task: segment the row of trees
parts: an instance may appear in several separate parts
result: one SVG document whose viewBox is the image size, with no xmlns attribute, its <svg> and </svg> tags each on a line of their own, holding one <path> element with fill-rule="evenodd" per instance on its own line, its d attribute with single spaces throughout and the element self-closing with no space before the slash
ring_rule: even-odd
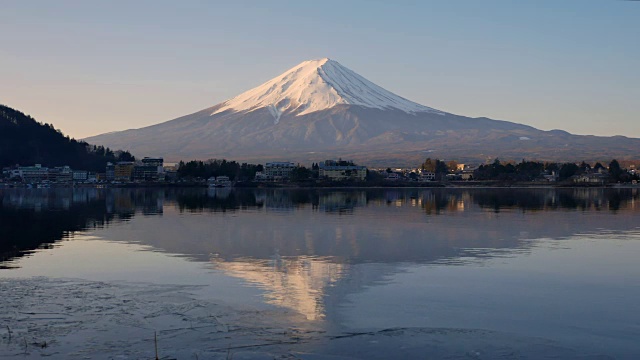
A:
<svg viewBox="0 0 640 360">
<path fill-rule="evenodd" d="M 542 179 L 545 174 L 556 174 L 559 181 L 567 180 L 576 175 L 593 173 L 597 172 L 607 174 L 611 182 L 629 182 L 633 180 L 640 180 L 637 175 L 632 175 L 621 167 L 617 160 L 612 160 L 607 168 L 599 162 L 592 166 L 584 162 L 580 164 L 570 163 L 557 163 L 529 161 L 524 160 L 519 163 L 503 163 L 498 158 L 492 163 L 479 166 L 473 173 L 473 178 L 477 180 L 522 181 L 530 181 Z M 181 161 L 178 167 L 178 176 L 185 179 L 217 177 L 222 175 L 234 180 L 246 181 L 254 178 L 256 173 L 264 170 L 262 165 L 258 165 L 224 160 L 213 159 L 206 161 L 199 161 L 195 160 L 187 162 Z M 442 179 L 448 174 L 455 172 L 458 168 L 458 164 L 453 161 L 448 162 L 428 158 L 421 165 L 421 169 L 435 173 L 437 179 Z M 296 182 L 302 182 L 317 178 L 318 165 L 314 163 L 310 168 L 299 166 L 292 170 L 289 180 Z M 368 182 L 382 181 L 382 175 L 374 172 L 368 172 L 367 177 Z M 391 168 L 386 170 L 391 173 Z"/>
<path fill-rule="evenodd" d="M 598 162 L 592 166 L 584 161 L 580 164 L 572 163 L 561 163 L 528 161 L 522 160 L 522 162 L 516 164 L 510 163 L 503 163 L 497 158 L 493 163 L 489 164 L 481 165 L 474 171 L 473 178 L 477 180 L 524 181 L 532 181 L 540 178 L 545 174 L 556 174 L 560 182 L 569 179 L 574 176 L 595 173 L 600 173 L 607 174 L 611 182 L 630 182 L 633 180 L 640 180 L 640 177 L 636 174 L 631 174 L 620 166 L 619 162 L 615 159 L 610 162 L 607 167 Z M 438 179 L 443 175 L 453 172 L 457 169 L 457 163 L 453 161 L 445 162 L 438 159 L 433 159 L 427 158 L 421 165 L 421 169 L 435 173 Z"/>
<path fill-rule="evenodd" d="M 258 164 L 259 165 L 244 163 L 240 164 L 235 161 L 220 160 L 216 159 L 212 159 L 207 161 L 201 161 L 195 160 L 187 162 L 180 161 L 177 172 L 179 177 L 187 179 L 200 178 L 206 179 L 212 177 L 227 176 L 232 180 L 237 180 L 246 181 L 254 178 L 257 171 L 263 171 L 263 166 Z"/>
<path fill-rule="evenodd" d="M 542 174 L 557 174 L 558 180 L 563 181 L 575 176 L 595 173 L 608 174 L 610 182 L 629 182 L 639 179 L 637 174 L 632 175 L 627 171 L 622 168 L 617 160 L 612 160 L 607 168 L 599 162 L 592 166 L 584 161 L 580 164 L 572 163 L 546 163 L 531 161 L 523 161 L 517 164 L 502 164 L 497 158 L 492 164 L 482 165 L 474 172 L 474 178 L 478 180 L 498 180 L 521 181 L 532 181 L 540 178 Z"/>
<path fill-rule="evenodd" d="M 437 176 L 440 175 L 455 171 L 457 168 L 457 164 L 454 160 L 447 163 L 438 159 L 427 158 L 421 165 L 421 169 L 427 171 L 435 173 Z"/>
<path fill-rule="evenodd" d="M 193 160 L 188 162 L 181 161 L 178 165 L 177 175 L 183 179 L 196 179 L 194 178 L 206 179 L 219 176 L 227 176 L 232 180 L 248 181 L 255 178 L 256 172 L 261 171 L 265 171 L 263 165 L 259 165 L 244 163 L 240 164 L 235 161 L 231 161 L 215 159 L 211 159 L 206 161 Z M 303 182 L 315 179 L 318 177 L 319 164 L 314 163 L 309 168 L 299 165 L 292 170 L 289 176 L 289 180 L 293 182 Z M 353 162 L 342 161 L 341 165 L 353 165 Z"/>
</svg>

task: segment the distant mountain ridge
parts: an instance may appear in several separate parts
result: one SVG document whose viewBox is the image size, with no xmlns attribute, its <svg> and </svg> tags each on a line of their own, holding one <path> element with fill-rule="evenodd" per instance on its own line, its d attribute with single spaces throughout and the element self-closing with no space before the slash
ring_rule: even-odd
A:
<svg viewBox="0 0 640 360">
<path fill-rule="evenodd" d="M 145 156 L 164 156 L 167 160 L 221 158 L 257 162 L 273 160 L 285 160 L 305 163 L 340 157 L 373 164 L 414 164 L 428 157 L 466 161 L 482 161 L 499 157 L 503 159 L 531 159 L 552 161 L 630 159 L 635 157 L 640 146 L 640 139 L 572 135 L 561 130 L 543 131 L 525 125 L 485 118 L 471 118 L 452 114 L 419 104 L 394 94 L 371 82 L 335 61 L 326 59 L 305 61 L 259 86 L 222 103 L 186 116 L 148 127 L 100 135 L 88 138 L 90 142 L 118 148 L 126 148 Z"/>
<path fill-rule="evenodd" d="M 18 164 L 24 166 L 38 163 L 48 166 L 59 166 L 68 165 L 75 169 L 95 171 L 104 171 L 107 161 L 126 160 L 134 158 L 127 152 L 121 152 L 115 153 L 109 149 L 100 146 L 96 147 L 90 145 L 83 141 L 78 141 L 67 136 L 49 124 L 40 123 L 28 115 L 4 105 L 0 105 L 0 168 Z"/>
</svg>

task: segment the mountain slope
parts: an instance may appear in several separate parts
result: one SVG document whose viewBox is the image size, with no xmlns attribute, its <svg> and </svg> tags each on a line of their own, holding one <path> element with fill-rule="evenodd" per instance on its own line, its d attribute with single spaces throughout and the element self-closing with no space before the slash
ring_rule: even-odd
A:
<svg viewBox="0 0 640 360">
<path fill-rule="evenodd" d="M 213 107 L 157 125 L 91 137 L 89 141 L 114 147 L 126 147 L 146 156 L 162 156 L 170 160 L 197 158 L 202 159 L 223 157 L 249 161 L 284 160 L 306 162 L 341 157 L 373 163 L 393 162 L 411 164 L 427 156 L 472 161 L 498 157 L 520 159 L 524 157 L 545 160 L 595 160 L 630 157 L 640 144 L 640 140 L 620 137 L 610 138 L 577 136 L 560 131 L 541 131 L 528 126 L 483 118 L 469 118 L 448 113 L 415 103 L 385 90 L 333 60 L 322 59 L 304 62 L 259 86 Z"/>
<path fill-rule="evenodd" d="M 128 160 L 133 158 L 129 152 L 120 152 L 116 154 L 110 150 L 102 147 L 94 147 L 85 142 L 72 139 L 55 129 L 52 125 L 39 123 L 31 117 L 19 111 L 0 104 L 0 168 L 18 164 L 25 166 L 39 163 L 48 166 L 57 166 L 68 165 L 75 169 L 79 169 L 95 171 L 104 171 L 107 161 Z"/>
</svg>

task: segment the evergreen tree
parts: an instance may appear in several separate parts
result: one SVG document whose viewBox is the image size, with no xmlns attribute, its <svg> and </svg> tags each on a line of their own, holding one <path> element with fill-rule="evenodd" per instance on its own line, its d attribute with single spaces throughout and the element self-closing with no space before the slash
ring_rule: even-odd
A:
<svg viewBox="0 0 640 360">
<path fill-rule="evenodd" d="M 618 161 L 614 159 L 610 162 L 609 167 L 609 173 L 611 177 L 611 181 L 618 182 L 622 180 L 623 171 Z"/>
</svg>

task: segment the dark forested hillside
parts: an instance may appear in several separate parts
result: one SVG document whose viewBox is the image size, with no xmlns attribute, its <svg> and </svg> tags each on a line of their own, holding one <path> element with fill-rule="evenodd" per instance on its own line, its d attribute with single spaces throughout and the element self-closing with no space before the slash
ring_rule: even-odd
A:
<svg viewBox="0 0 640 360">
<path fill-rule="evenodd" d="M 32 165 L 37 163 L 50 167 L 68 165 L 72 168 L 93 171 L 104 171 L 107 162 L 122 161 L 133 161 L 133 157 L 128 151 L 113 151 L 106 147 L 89 145 L 85 142 L 76 140 L 64 135 L 60 130 L 56 129 L 52 125 L 38 122 L 30 116 L 6 106 L 0 104 L 0 168 L 17 164 L 24 165 Z"/>
</svg>

